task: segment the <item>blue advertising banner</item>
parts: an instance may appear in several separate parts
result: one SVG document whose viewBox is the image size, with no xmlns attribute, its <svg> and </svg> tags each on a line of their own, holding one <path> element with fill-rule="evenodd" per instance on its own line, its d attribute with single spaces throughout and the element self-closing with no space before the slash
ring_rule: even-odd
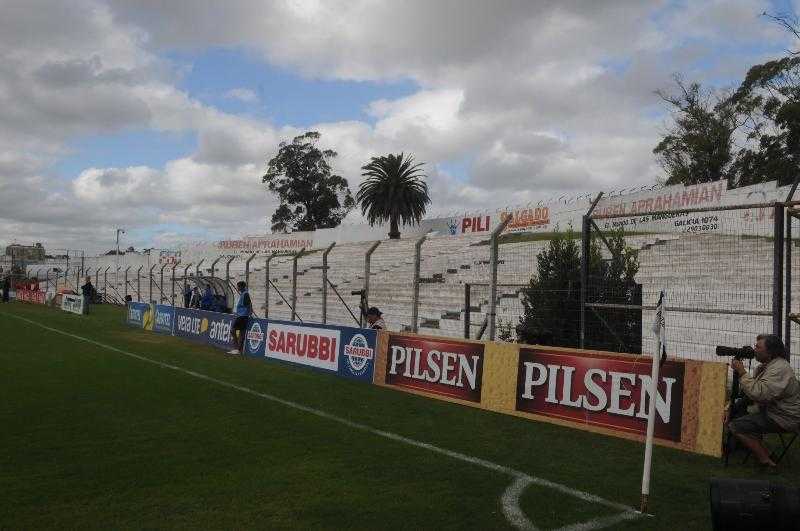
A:
<svg viewBox="0 0 800 531">
<path fill-rule="evenodd" d="M 174 312 L 174 336 L 183 337 L 224 349 L 230 349 L 234 348 L 233 335 L 233 327 L 234 315 L 211 312 L 193 309 L 175 308 Z"/>
<path fill-rule="evenodd" d="M 345 327 L 338 327 L 341 332 L 341 354 L 339 364 L 339 375 L 348 378 L 372 382 L 376 350 L 377 334 L 376 330 Z"/>
<path fill-rule="evenodd" d="M 267 320 L 263 319 L 251 318 L 248 324 L 245 342 L 245 354 L 256 357 L 265 357 L 265 333 L 267 329 Z"/>
<path fill-rule="evenodd" d="M 154 305 L 154 310 L 153 331 L 164 334 L 172 334 L 174 321 L 175 309 L 173 306 L 165 305 Z"/>
<path fill-rule="evenodd" d="M 150 311 L 150 305 L 146 303 L 136 302 L 127 302 L 127 324 L 135 327 L 144 328 L 146 318 Z"/>
<path fill-rule="evenodd" d="M 308 366 L 335 373 L 343 377 L 371 382 L 373 376 L 377 334 L 374 330 L 310 323 L 257 319 L 251 319 L 246 333 L 245 351 L 248 355 Z"/>
</svg>

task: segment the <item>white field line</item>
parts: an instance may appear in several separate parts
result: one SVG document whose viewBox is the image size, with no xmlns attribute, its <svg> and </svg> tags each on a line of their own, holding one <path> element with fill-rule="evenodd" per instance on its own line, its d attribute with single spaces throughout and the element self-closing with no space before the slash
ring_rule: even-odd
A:
<svg viewBox="0 0 800 531">
<path fill-rule="evenodd" d="M 222 380 L 194 371 L 136 354 L 81 336 L 50 327 L 33 320 L 0 311 L 2 315 L 23 321 L 48 331 L 88 343 L 119 354 L 232 389 L 276 403 L 368 433 L 436 453 L 512 477 L 514 481 L 509 485 L 501 496 L 500 501 L 504 516 L 515 528 L 532 531 L 537 529 L 520 507 L 520 498 L 527 486 L 534 485 L 554 490 L 581 500 L 621 511 L 615 515 L 595 518 L 584 522 L 564 527 L 557 531 L 588 531 L 608 527 L 622 521 L 640 517 L 642 514 L 629 506 L 610 501 L 598 496 L 530 475 L 490 461 L 475 457 L 358 423 L 314 408 Z"/>
</svg>

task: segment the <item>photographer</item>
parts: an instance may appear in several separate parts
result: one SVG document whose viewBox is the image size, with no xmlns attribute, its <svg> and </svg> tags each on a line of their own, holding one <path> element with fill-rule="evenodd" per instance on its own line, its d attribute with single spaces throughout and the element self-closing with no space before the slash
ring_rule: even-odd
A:
<svg viewBox="0 0 800 531">
<path fill-rule="evenodd" d="M 735 358 L 731 361 L 731 366 L 740 378 L 740 388 L 744 395 L 758 405 L 758 411 L 735 418 L 728 423 L 729 430 L 753 453 L 763 467 L 776 467 L 761 439 L 764 434 L 796 431 L 800 425 L 800 385 L 788 361 L 784 346 L 780 338 L 774 335 L 759 335 L 754 350 L 756 359 L 760 364 L 755 370 L 752 376 L 748 374 L 741 359 Z"/>
<path fill-rule="evenodd" d="M 375 330 L 382 330 L 386 328 L 386 324 L 382 317 L 382 312 L 376 307 L 370 307 L 365 313 L 366 319 L 368 324 L 368 328 Z M 362 306 L 362 312 L 365 310 Z"/>
</svg>

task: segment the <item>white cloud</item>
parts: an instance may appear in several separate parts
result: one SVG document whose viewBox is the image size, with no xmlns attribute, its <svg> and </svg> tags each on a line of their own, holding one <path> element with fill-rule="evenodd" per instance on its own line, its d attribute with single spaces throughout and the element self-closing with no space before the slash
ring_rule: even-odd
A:
<svg viewBox="0 0 800 531">
<path fill-rule="evenodd" d="M 478 0 L 411 1 L 402 3 L 370 0 L 268 2 L 255 8 L 248 0 L 236 0 L 189 9 L 182 2 L 78 0 L 72 3 L 19 0 L 4 2 L 0 26 L 0 233 L 38 241 L 110 246 L 115 223 L 141 231 L 154 230 L 157 242 L 175 242 L 183 233 L 234 234 L 259 232 L 275 204 L 259 182 L 264 166 L 277 144 L 309 129 L 322 132 L 322 145 L 338 151 L 335 168 L 355 188 L 361 180 L 360 167 L 373 155 L 406 151 L 425 163 L 435 210 L 480 209 L 499 204 L 535 201 L 560 194 L 624 188 L 653 182 L 658 172 L 650 151 L 657 141 L 662 119 L 652 113 L 659 103 L 652 91 L 667 85 L 673 71 L 684 71 L 690 79 L 741 78 L 749 64 L 764 59 L 766 45 L 781 53 L 789 44 L 785 34 L 758 15 L 766 8 L 763 0 L 709 1 L 676 5 L 665 0 L 639 1 L 507 0 L 499 4 Z M 201 50 L 214 46 L 242 47 L 275 64 L 316 77 L 376 81 L 410 79 L 421 88 L 407 97 L 374 101 L 366 109 L 374 123 L 359 121 L 315 124 L 303 129 L 228 114 L 200 102 L 176 86 L 180 72 L 159 54 L 165 50 Z M 130 130 L 193 131 L 198 147 L 157 168 L 145 161 L 127 166 L 85 169 L 69 183 L 53 175 L 51 167 L 77 137 Z M 260 100 L 253 90 L 239 86 L 223 95 L 250 104 Z M 440 169 L 449 161 L 466 161 L 467 175 L 457 177 Z"/>
<path fill-rule="evenodd" d="M 229 99 L 233 99 L 241 101 L 245 103 L 256 103 L 260 100 L 258 96 L 253 90 L 245 88 L 236 88 L 228 90 L 225 94 L 225 97 Z"/>
</svg>

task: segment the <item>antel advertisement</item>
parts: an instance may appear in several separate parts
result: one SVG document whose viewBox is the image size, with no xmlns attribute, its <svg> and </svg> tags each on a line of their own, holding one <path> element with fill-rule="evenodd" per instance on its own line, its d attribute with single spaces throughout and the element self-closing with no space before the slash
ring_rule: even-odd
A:
<svg viewBox="0 0 800 531">
<path fill-rule="evenodd" d="M 232 327 L 235 315 L 181 308 L 175 308 L 174 318 L 174 336 L 185 337 L 193 340 L 207 343 L 218 348 L 227 349 L 233 348 L 234 344 Z"/>
<path fill-rule="evenodd" d="M 154 305 L 152 312 L 154 316 L 152 323 L 152 330 L 159 333 L 168 334 L 173 334 L 173 328 L 175 309 L 173 306 L 165 305 Z"/>
<path fill-rule="evenodd" d="M 651 363 L 649 358 L 633 359 L 605 357 L 601 354 L 561 352 L 520 348 L 516 400 L 516 410 L 635 434 L 645 434 L 650 397 Z M 683 362 L 667 361 L 660 369 L 656 403 L 655 437 L 680 442 L 683 404 L 684 366 Z"/>
<path fill-rule="evenodd" d="M 137 327 L 144 328 L 144 323 L 146 315 L 150 310 L 150 305 L 146 303 L 136 302 L 128 302 L 127 307 L 127 324 Z"/>
<path fill-rule="evenodd" d="M 480 402 L 484 359 L 484 344 L 459 342 L 440 339 L 430 339 L 404 335 L 390 334 L 387 357 L 386 374 L 386 384 L 473 402 Z"/>
</svg>

